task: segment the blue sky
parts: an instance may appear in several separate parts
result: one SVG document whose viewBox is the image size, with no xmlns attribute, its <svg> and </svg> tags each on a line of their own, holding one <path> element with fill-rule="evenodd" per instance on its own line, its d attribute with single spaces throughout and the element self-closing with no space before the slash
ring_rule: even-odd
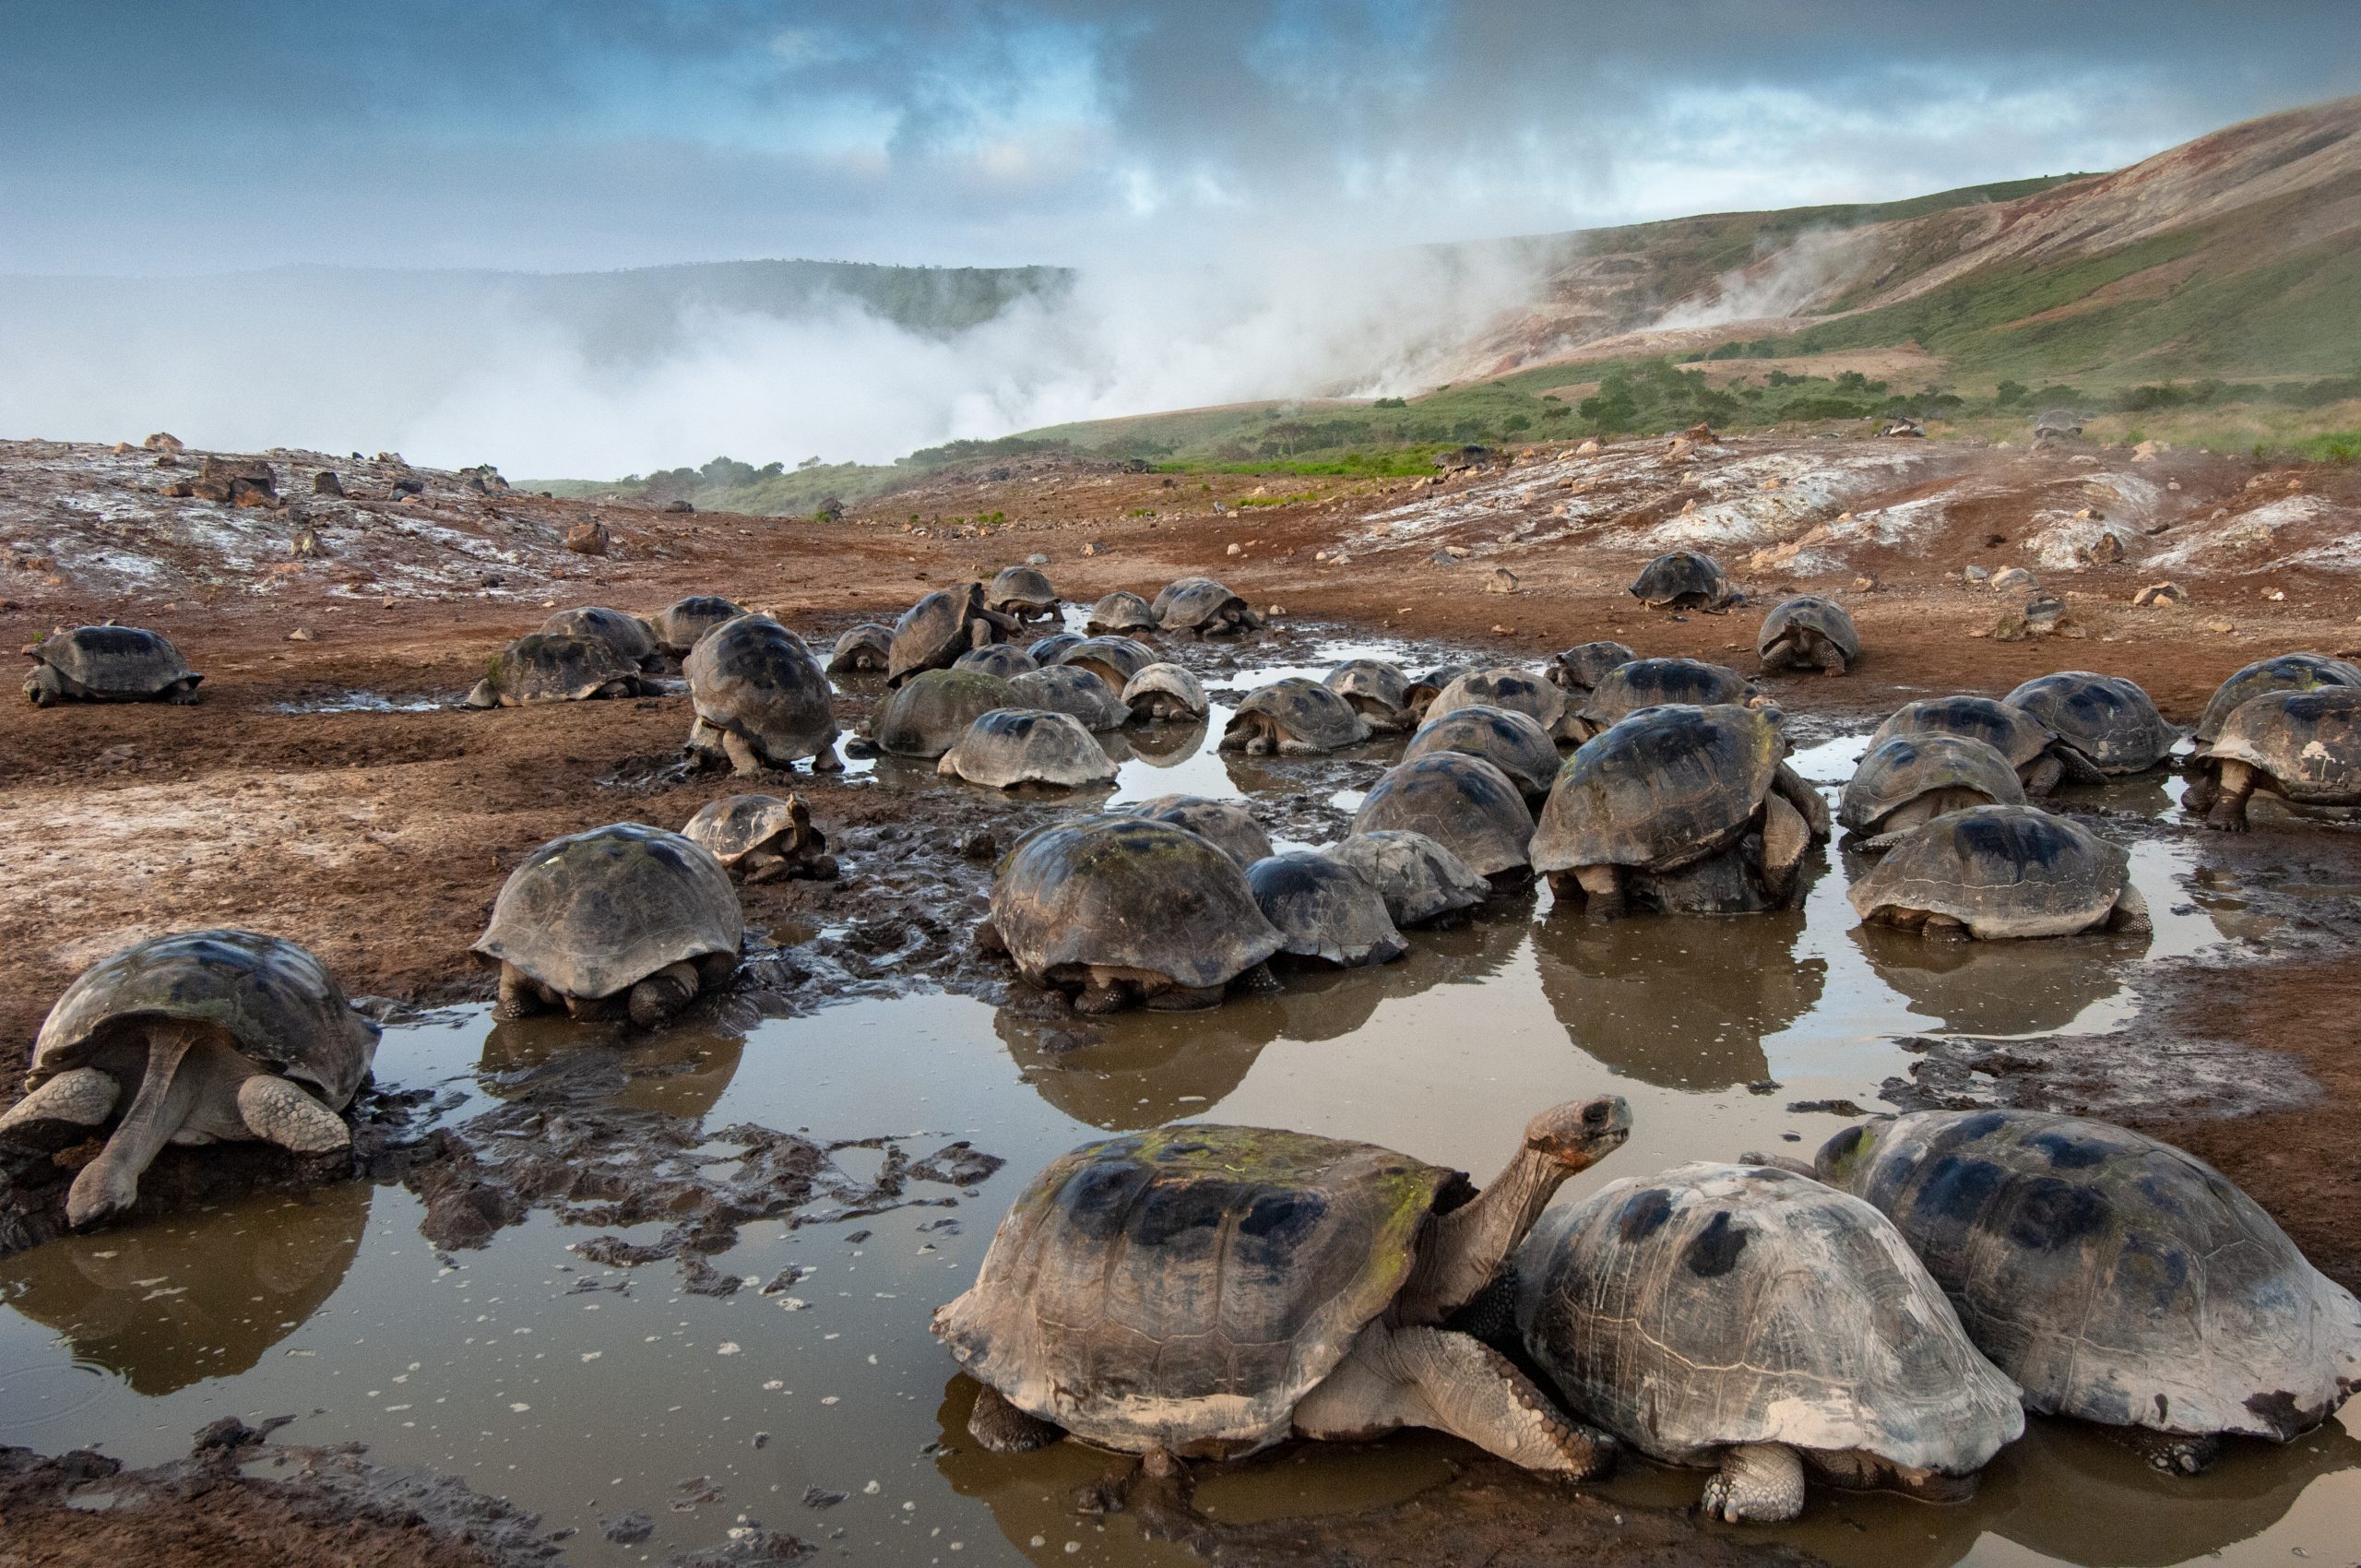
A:
<svg viewBox="0 0 2361 1568">
<path fill-rule="evenodd" d="M 1276 242 L 1354 246 L 1537 232 L 1703 210 L 1892 196 L 2023 173 L 2114 166 L 2236 119 L 2361 89 L 2361 6 L 2231 4 L 1717 0 L 1615 6 L 1560 0 L 1187 0 L 1166 4 L 549 0 L 0 1 L 0 271 L 190 272 L 289 262 L 576 268 L 769 255 L 948 263 L 1076 262 Z"/>
</svg>

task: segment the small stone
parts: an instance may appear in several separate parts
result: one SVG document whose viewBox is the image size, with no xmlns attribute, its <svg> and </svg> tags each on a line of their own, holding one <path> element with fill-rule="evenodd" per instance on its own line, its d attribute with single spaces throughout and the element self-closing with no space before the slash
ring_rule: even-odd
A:
<svg viewBox="0 0 2361 1568">
<path fill-rule="evenodd" d="M 2142 587 L 2133 598 L 2133 605 L 2141 607 L 2152 607 L 2183 602 L 2187 597 L 2185 590 L 2177 583 L 2168 580 Z"/>
<path fill-rule="evenodd" d="M 666 503 L 660 509 L 664 514 L 678 515 L 693 514 L 695 509 L 693 504 L 685 499 L 677 498 Z"/>
<path fill-rule="evenodd" d="M 308 642 L 315 640 L 314 633 L 307 627 L 299 626 L 287 634 L 286 640 L 296 642 Z"/>
<path fill-rule="evenodd" d="M 1791 1102 L 1786 1109 L 1791 1113 L 1826 1113 L 1847 1117 L 1858 1117 L 1867 1113 L 1851 1099 L 1822 1099 Z"/>
<path fill-rule="evenodd" d="M 1047 553 L 1036 552 L 1029 554 L 1025 561 L 1027 565 L 1038 567 L 1044 566 L 1050 564 L 1050 559 Z"/>
<path fill-rule="evenodd" d="M 1992 575 L 1988 568 L 1976 564 L 1969 564 L 1963 569 L 1964 579 L 1971 586 L 1981 586 L 1989 582 Z"/>
<path fill-rule="evenodd" d="M 2283 589 L 2272 588 L 2263 592 L 2262 597 L 2265 600 L 2274 602 L 2284 602 L 2286 597 Z"/>
<path fill-rule="evenodd" d="M 847 1494 L 814 1485 L 808 1488 L 801 1500 L 804 1506 L 815 1509 L 826 1509 L 844 1502 Z"/>
<path fill-rule="evenodd" d="M 1080 554 L 1086 557 L 1095 557 L 1101 553 L 1102 547 L 1095 541 L 1087 541 L 1081 547 Z"/>
<path fill-rule="evenodd" d="M 1513 635 L 1515 630 L 1514 625 L 1500 624 L 1494 624 L 1490 628 L 1492 635 L 1507 636 Z"/>
<path fill-rule="evenodd" d="M 1518 590 L 1518 579 L 1513 572 L 1504 567 L 1495 567 L 1486 578 L 1485 590 L 1489 593 L 1505 595 L 1515 594 Z"/>
<path fill-rule="evenodd" d="M 1880 580 L 1873 575 L 1865 575 L 1855 577 L 1853 584 L 1854 591 L 1865 594 L 1877 591 L 1880 586 Z"/>
<path fill-rule="evenodd" d="M 2225 635 L 2234 633 L 2236 629 L 2235 624 L 2227 620 L 2218 619 L 2206 622 L 2202 625 L 2202 629 L 2213 633 Z"/>
<path fill-rule="evenodd" d="M 2052 596 L 2045 596 L 2027 601 L 2023 608 L 2023 616 L 2026 630 L 2037 635 L 2046 635 L 2057 631 L 2065 618 L 2066 607 L 2063 600 Z"/>
<path fill-rule="evenodd" d="M 1233 541 L 1228 545 L 1225 552 L 1227 556 L 1233 558 L 1242 556 L 1244 550 L 1241 544 Z"/>
<path fill-rule="evenodd" d="M 1750 1082 L 1746 1085 L 1749 1093 L 1759 1096 L 1767 1096 L 1778 1092 L 1784 1086 L 1776 1080 L 1767 1078 Z"/>
<path fill-rule="evenodd" d="M 1266 617 L 1275 619 L 1285 615 L 1287 612 L 1284 606 L 1275 603 L 1266 607 Z"/>
<path fill-rule="evenodd" d="M 1994 574 L 1989 580 L 1989 587 L 1996 592 L 2010 593 L 2031 590 L 2038 587 L 2037 579 L 2024 567 L 2011 566 Z"/>
<path fill-rule="evenodd" d="M 654 1521 L 645 1513 L 633 1512 L 601 1522 L 602 1534 L 609 1541 L 628 1545 L 646 1541 L 654 1532 Z"/>
<path fill-rule="evenodd" d="M 597 556 L 605 556 L 611 548 L 611 537 L 603 525 L 595 521 L 575 524 L 568 529 L 563 540 L 563 548 L 574 553 Z"/>
<path fill-rule="evenodd" d="M 1575 455 L 1584 457 L 1596 455 L 1601 451 L 1601 445 L 1596 438 L 1589 438 L 1581 443 L 1575 450 Z"/>
</svg>

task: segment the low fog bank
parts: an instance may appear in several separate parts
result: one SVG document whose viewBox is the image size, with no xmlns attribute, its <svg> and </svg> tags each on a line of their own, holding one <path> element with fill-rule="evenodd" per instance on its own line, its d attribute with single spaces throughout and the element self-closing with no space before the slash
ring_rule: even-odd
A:
<svg viewBox="0 0 2361 1568">
<path fill-rule="evenodd" d="M 492 461 L 512 476 L 606 478 L 710 459 L 878 461 L 955 438 L 986 438 L 1059 422 L 1267 398 L 1377 395 L 1412 390 L 1483 322 L 1533 297 L 1539 260 L 1513 245 L 1338 256 L 1295 253 L 1148 262 L 1072 274 L 1046 268 L 972 273 L 940 310 L 941 273 L 870 267 L 891 286 L 851 291 L 822 282 L 760 298 L 703 267 L 552 279 L 504 273 L 372 272 L 305 267 L 187 279 L 8 279 L 0 288 L 0 436 L 113 441 L 164 428 L 207 449 L 393 450 L 433 467 Z"/>
</svg>

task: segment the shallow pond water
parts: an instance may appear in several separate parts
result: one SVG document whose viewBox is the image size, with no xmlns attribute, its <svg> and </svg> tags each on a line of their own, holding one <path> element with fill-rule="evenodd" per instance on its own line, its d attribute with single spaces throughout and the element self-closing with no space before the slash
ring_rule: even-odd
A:
<svg viewBox="0 0 2361 1568">
<path fill-rule="evenodd" d="M 1787 914 L 1587 923 L 1536 890 L 1500 900 L 1462 929 L 1419 932 L 1398 965 L 1308 977 L 1204 1013 L 1118 1015 L 1079 1051 L 1027 1012 L 938 992 L 853 1001 L 733 1035 L 684 1027 L 634 1048 L 670 1071 L 633 1080 L 621 1098 L 719 1129 L 746 1121 L 828 1139 L 894 1135 L 915 1148 L 964 1137 L 1009 1162 L 966 1201 L 832 1223 L 753 1222 L 715 1265 L 750 1283 L 728 1297 L 687 1293 L 673 1263 L 609 1269 L 568 1250 L 596 1233 L 540 1214 L 477 1251 L 441 1255 L 419 1235 L 420 1203 L 401 1187 L 354 1184 L 292 1200 L 278 1195 L 49 1245 L 0 1264 L 0 1443 L 99 1447 L 134 1463 L 177 1456 L 208 1420 L 296 1413 L 289 1441 L 365 1443 L 379 1461 L 439 1467 L 542 1514 L 578 1563 L 633 1563 L 717 1542 L 753 1520 L 864 1562 L 1164 1564 L 1196 1561 L 1115 1518 L 1077 1515 L 1070 1495 L 1110 1463 L 1071 1443 L 1021 1457 L 982 1454 L 963 1432 L 971 1393 L 926 1329 L 931 1310 L 969 1282 L 1003 1207 L 1042 1162 L 1100 1132 L 1204 1117 L 1370 1139 L 1489 1178 L 1542 1105 L 1612 1088 L 1632 1102 L 1631 1142 L 1566 1194 L 1684 1160 L 1765 1148 L 1807 1152 L 1845 1119 L 1788 1105 L 1848 1099 L 1867 1107 L 1909 1060 L 1895 1036 L 2109 1030 L 2128 1017 L 2130 969 L 2235 935 L 2235 912 L 2214 909 L 2177 837 L 2135 839 L 2132 870 L 2158 921 L 2154 936 L 1950 946 L 1856 929 L 1844 897 L 1848 857 L 1829 850 L 1801 909 Z M 2091 1432 L 2043 1421 L 1992 1466 L 1975 1502 L 1947 1509 L 1818 1490 L 1803 1519 L 1774 1533 L 1845 1565 L 2248 1562 L 2331 1554 L 2361 1535 L 2361 1443 L 2350 1415 L 2285 1449 L 2239 1445 L 2201 1479 L 2167 1480 Z M 1458 1445 L 1416 1431 L 1372 1445 L 1301 1445 L 1202 1480 L 1198 1505 L 1228 1521 L 1382 1506 L 1444 1478 Z M 376 1069 L 383 1082 L 438 1091 L 437 1114 L 456 1122 L 491 1104 L 490 1080 L 527 1053 L 566 1050 L 564 1026 L 494 1028 L 483 1009 L 458 1009 L 388 1030 Z M 1126 762 L 1116 793 L 1298 794 L 1335 766 L 1214 753 L 1217 723 L 1180 754 Z M 1630 1461 L 1604 1490 L 1629 1503 L 1691 1503 L 1703 1478 Z M 2076 808 L 2168 818 L 2178 785 L 2150 780 L 2072 797 Z M 1798 769 L 1833 791 L 1861 749 L 1858 736 L 1799 751 Z M 872 775 L 882 789 L 966 789 L 886 759 Z M 609 1542 L 601 1523 L 637 1511 L 656 1522 L 645 1543 Z M 771 1295 L 755 1288 L 792 1268 L 809 1272 Z"/>
</svg>

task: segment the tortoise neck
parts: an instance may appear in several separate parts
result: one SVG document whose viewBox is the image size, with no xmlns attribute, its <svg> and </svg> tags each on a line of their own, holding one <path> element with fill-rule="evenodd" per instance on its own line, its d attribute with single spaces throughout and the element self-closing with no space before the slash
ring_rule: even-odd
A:
<svg viewBox="0 0 2361 1568">
<path fill-rule="evenodd" d="M 1397 1322 L 1418 1324 L 1439 1324 L 1473 1299 L 1489 1284 L 1572 1170 L 1562 1162 L 1528 1148 L 1523 1149 L 1476 1199 L 1430 1224 L 1411 1278 L 1397 1300 L 1394 1313 Z"/>
</svg>

